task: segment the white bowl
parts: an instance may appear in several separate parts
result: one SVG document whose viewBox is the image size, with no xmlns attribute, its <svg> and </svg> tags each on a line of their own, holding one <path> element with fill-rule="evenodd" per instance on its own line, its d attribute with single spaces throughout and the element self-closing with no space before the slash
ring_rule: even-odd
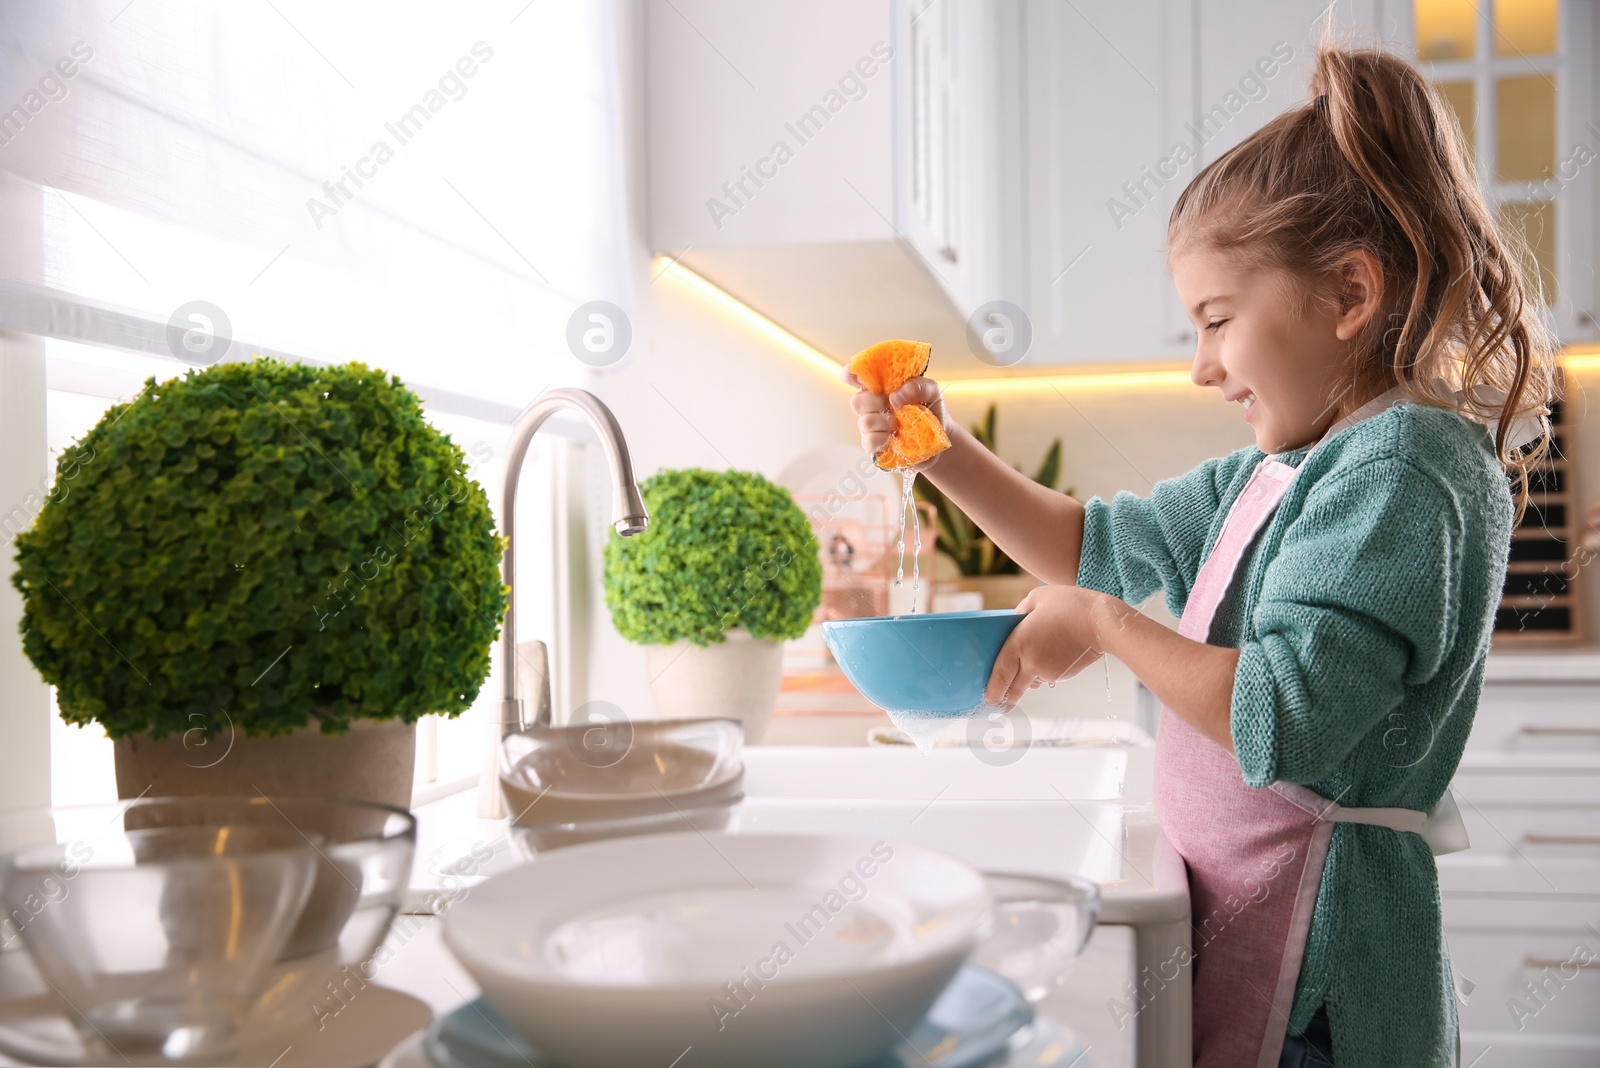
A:
<svg viewBox="0 0 1600 1068">
<path fill-rule="evenodd" d="M 528 1040 L 570 1068 L 673 1063 L 692 1047 L 695 1068 L 856 1065 L 888 1049 L 920 1020 L 975 946 L 992 932 L 994 902 L 983 874 L 954 858 L 921 847 L 821 835 L 704 834 L 691 832 L 614 840 L 570 847 L 488 880 L 445 915 L 444 940 L 494 1005 Z"/>
</svg>

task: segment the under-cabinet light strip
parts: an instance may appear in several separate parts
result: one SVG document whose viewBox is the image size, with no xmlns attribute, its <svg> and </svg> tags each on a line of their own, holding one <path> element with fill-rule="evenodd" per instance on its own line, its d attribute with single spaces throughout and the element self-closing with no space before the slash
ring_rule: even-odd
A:
<svg viewBox="0 0 1600 1068">
<path fill-rule="evenodd" d="M 1130 371 L 1087 370 L 1062 374 L 975 378 L 941 379 L 944 394 L 952 396 L 972 394 L 987 395 L 1036 391 L 1135 389 L 1192 385 L 1187 362 L 1174 362 L 1170 368 Z M 740 322 L 842 385 L 841 364 L 697 273 L 665 255 L 656 258 L 653 269 L 657 278 L 668 276 L 734 320 Z M 1600 343 L 1592 342 L 1566 346 L 1561 360 L 1570 371 L 1600 371 Z"/>
<path fill-rule="evenodd" d="M 842 386 L 846 385 L 841 374 L 841 364 L 700 275 L 667 256 L 657 256 L 653 267 L 655 279 L 668 277 L 729 317 L 768 339 L 812 367 L 827 374 Z"/>
</svg>

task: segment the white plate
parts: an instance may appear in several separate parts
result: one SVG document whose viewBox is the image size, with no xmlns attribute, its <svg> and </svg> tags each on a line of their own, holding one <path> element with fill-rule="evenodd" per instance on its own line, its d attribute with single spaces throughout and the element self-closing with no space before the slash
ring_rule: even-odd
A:
<svg viewBox="0 0 1600 1068">
<path fill-rule="evenodd" d="M 923 1017 L 972 949 L 989 931 L 992 899 L 982 874 L 956 859 L 924 848 L 863 838 L 814 835 L 702 834 L 692 832 L 616 840 L 568 848 L 486 881 L 445 916 L 444 941 L 483 989 L 484 996 L 534 1044 L 573 1068 L 672 1062 L 693 1047 L 696 1068 L 758 1064 L 768 1068 L 857 1064 L 888 1048 Z"/>
</svg>

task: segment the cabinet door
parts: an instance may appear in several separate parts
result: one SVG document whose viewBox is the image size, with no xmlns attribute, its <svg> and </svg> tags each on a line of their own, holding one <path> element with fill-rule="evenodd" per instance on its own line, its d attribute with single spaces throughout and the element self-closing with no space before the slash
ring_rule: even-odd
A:
<svg viewBox="0 0 1600 1068">
<path fill-rule="evenodd" d="M 892 206 L 895 175 L 893 116 L 897 62 L 890 0 L 821 0 L 799 5 L 752 4 L 741 0 L 647 0 L 647 41 L 651 245 L 660 252 L 895 240 Z"/>
<path fill-rule="evenodd" d="M 1279 114 L 1305 101 L 1317 43 L 1331 14 L 1337 39 L 1353 45 L 1373 45 L 1391 41 L 1400 27 L 1392 12 L 1383 13 L 1380 0 L 1272 0 L 1195 0 L 1198 30 L 1197 75 L 1183 131 L 1196 150 L 1201 166 L 1207 165 Z"/>
<path fill-rule="evenodd" d="M 1020 108 L 1020 77 L 1017 60 L 1020 44 L 1018 0 L 897 0 L 897 90 L 895 103 L 897 176 L 896 227 L 944 288 L 963 317 L 987 301 L 1008 297 L 1005 258 L 1016 249 L 1003 220 L 1018 195 L 1006 176 L 1015 174 L 1016 116 Z"/>
<path fill-rule="evenodd" d="M 1024 310 L 1032 321 L 1035 340 L 1028 363 L 1087 364 L 1187 357 L 1189 351 L 1166 267 L 1164 237 L 1173 200 L 1194 171 L 1175 150 L 1193 75 L 1193 13 L 1191 0 L 1027 0 L 1023 8 L 1026 119 L 1023 176 L 1028 217 L 1022 236 Z"/>
</svg>

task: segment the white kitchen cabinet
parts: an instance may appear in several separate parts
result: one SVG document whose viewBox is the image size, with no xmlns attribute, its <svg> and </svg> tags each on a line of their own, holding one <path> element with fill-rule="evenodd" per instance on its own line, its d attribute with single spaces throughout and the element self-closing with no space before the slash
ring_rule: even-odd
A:
<svg viewBox="0 0 1600 1068">
<path fill-rule="evenodd" d="M 828 0 L 802 5 L 751 4 L 737 0 L 648 0 L 650 237 L 654 249 L 682 263 L 837 358 L 890 335 L 932 340 L 940 368 L 983 366 L 965 350 L 965 322 L 972 309 L 1004 295 L 1008 242 L 1019 225 L 1002 225 L 1003 206 L 1018 203 L 1002 189 L 1003 137 L 1015 137 L 1016 64 L 1006 59 L 1017 33 L 1012 0 Z"/>
<path fill-rule="evenodd" d="M 1542 1068 L 1600 1064 L 1600 657 L 1581 654 L 1492 654 L 1477 715 L 1453 786 L 1473 847 L 1437 858 L 1445 928 L 1461 1004 L 1462 1062 L 1485 1068 Z"/>
<path fill-rule="evenodd" d="M 1025 0 L 1026 75 L 1024 304 L 1034 323 L 1033 364 L 1093 364 L 1187 359 L 1195 337 L 1173 288 L 1166 262 L 1166 224 L 1179 193 L 1201 168 L 1288 107 L 1302 101 L 1327 0 L 1081 0 L 1072 4 Z M 1378 38 L 1384 26 L 1380 0 L 1340 0 L 1331 6 L 1336 26 L 1358 37 Z"/>
<path fill-rule="evenodd" d="M 1165 226 L 1174 198 L 1195 171 L 1174 155 L 1195 70 L 1191 0 L 1086 0 L 1068 5 L 1046 0 L 1027 0 L 1025 7 L 1026 126 L 1024 175 L 1028 218 L 1024 236 L 1024 309 L 1032 320 L 1034 342 L 1028 363 L 1071 364 L 1168 359 L 1188 355 L 1165 262 Z"/>
<path fill-rule="evenodd" d="M 1459 103 L 1470 82 L 1478 104 L 1470 126 L 1491 201 L 1528 229 L 1558 294 L 1551 318 L 1568 342 L 1600 338 L 1596 161 L 1600 153 L 1593 60 L 1600 31 L 1591 0 L 1551 0 L 1559 14 L 1559 47 L 1548 56 L 1491 55 L 1491 6 L 1473 24 L 1469 0 L 1437 0 L 1429 10 L 1462 6 L 1478 37 L 1478 59 L 1440 59 L 1419 44 L 1412 0 L 926 0 L 826 0 L 808 5 L 748 4 L 733 0 L 646 0 L 649 21 L 650 229 L 653 248 L 672 256 L 836 357 L 888 335 L 932 340 L 937 368 L 946 376 L 994 373 L 968 349 L 965 320 L 983 304 L 1000 299 L 1020 306 L 1032 334 L 1025 367 L 1137 364 L 1190 358 L 1194 337 L 1166 270 L 1165 226 L 1177 196 L 1200 169 L 1305 96 L 1316 45 L 1330 16 L 1338 43 L 1383 45 L 1415 61 Z M 1500 98 L 1555 82 L 1553 132 L 1532 149 L 1502 130 Z M 1517 159 L 1550 156 L 1547 181 L 1503 177 L 1511 136 Z"/>
<path fill-rule="evenodd" d="M 1593 164 L 1600 159 L 1600 124 L 1596 120 L 1600 89 L 1593 72 L 1600 36 L 1593 0 L 1504 0 L 1494 5 L 1463 0 L 1381 0 L 1404 31 L 1405 52 L 1448 97 L 1472 146 L 1482 189 L 1504 226 L 1524 231 L 1536 262 L 1531 270 L 1551 298 L 1547 317 L 1565 343 L 1600 339 L 1600 280 L 1594 269 L 1600 249 L 1600 220 L 1595 209 L 1600 193 Z"/>
</svg>

